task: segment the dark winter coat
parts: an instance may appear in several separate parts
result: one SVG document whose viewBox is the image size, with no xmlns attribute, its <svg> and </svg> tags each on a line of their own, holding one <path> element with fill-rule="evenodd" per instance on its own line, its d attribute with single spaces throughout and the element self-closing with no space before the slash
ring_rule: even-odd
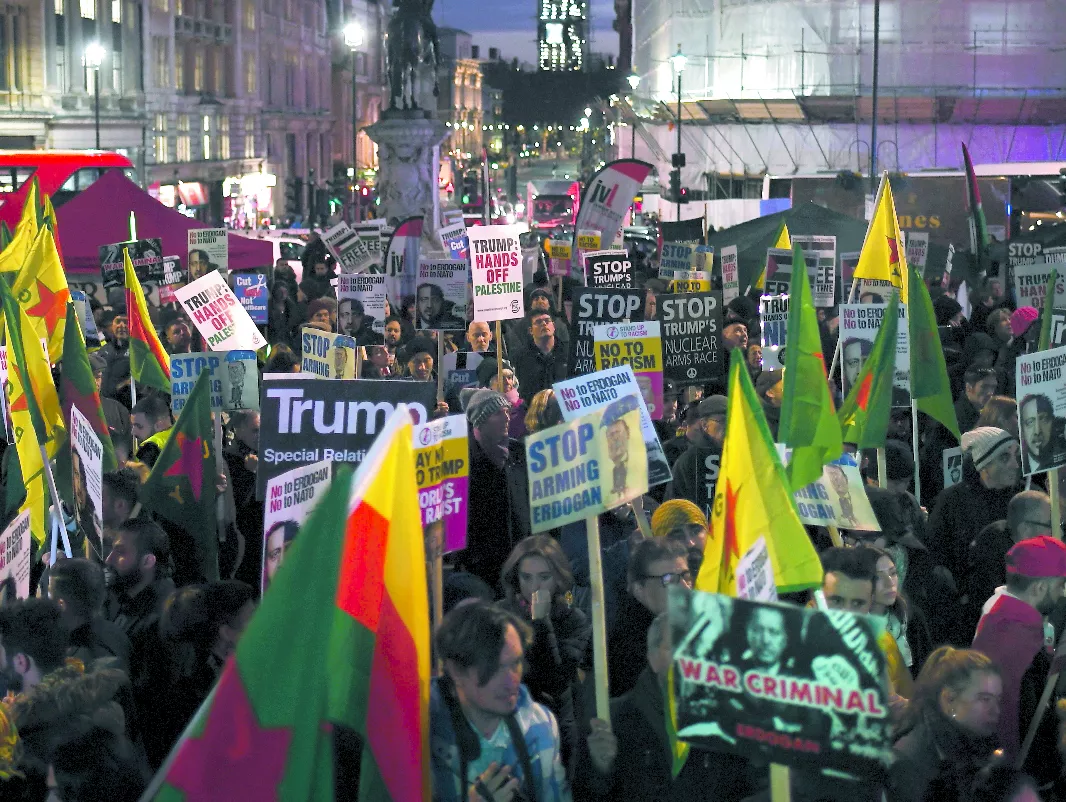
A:
<svg viewBox="0 0 1066 802">
<path fill-rule="evenodd" d="M 940 802 L 960 802 L 971 798 L 970 790 L 977 773 L 989 760 L 995 747 L 995 738 L 979 738 L 968 734 L 937 711 L 925 713 L 915 727 L 901 737 L 893 747 L 895 760 L 889 770 L 889 798 L 895 802 L 923 802 L 934 799 Z"/>
</svg>

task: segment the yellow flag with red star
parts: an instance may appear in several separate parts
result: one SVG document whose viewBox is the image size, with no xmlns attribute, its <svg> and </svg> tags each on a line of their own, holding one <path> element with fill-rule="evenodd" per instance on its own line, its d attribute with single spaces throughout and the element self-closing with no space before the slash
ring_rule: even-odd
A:
<svg viewBox="0 0 1066 802">
<path fill-rule="evenodd" d="M 821 562 L 799 517 L 783 465 L 776 449 L 741 352 L 736 348 L 731 355 L 726 430 L 711 520 L 711 529 L 695 588 L 700 591 L 737 596 L 736 566 L 761 537 L 765 539 L 778 592 L 793 592 L 819 586 L 822 580 Z"/>
<path fill-rule="evenodd" d="M 854 273 L 854 281 L 869 280 L 887 282 L 899 291 L 901 304 L 908 304 L 908 266 L 895 208 L 891 186 L 886 173 L 882 177 L 876 200 L 874 213 L 869 225 L 859 260 Z"/>
<path fill-rule="evenodd" d="M 49 360 L 54 363 L 61 359 L 66 321 L 66 308 L 70 298 L 70 292 L 52 231 L 46 226 L 41 226 L 23 265 L 16 277 L 11 289 L 29 318 L 39 339 L 47 342 Z"/>
<path fill-rule="evenodd" d="M 0 253 L 0 272 L 16 272 L 20 270 L 25 261 L 40 228 L 38 183 L 34 178 L 25 201 L 21 216 L 9 243 Z"/>
</svg>

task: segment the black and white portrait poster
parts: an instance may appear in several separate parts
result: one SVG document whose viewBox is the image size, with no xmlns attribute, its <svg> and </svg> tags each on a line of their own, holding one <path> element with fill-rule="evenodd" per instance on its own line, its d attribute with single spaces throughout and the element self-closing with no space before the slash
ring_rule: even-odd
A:
<svg viewBox="0 0 1066 802">
<path fill-rule="evenodd" d="M 1021 450 L 1023 475 L 1031 475 L 1066 465 L 1066 437 L 1063 430 L 1066 425 L 1066 383 L 1063 379 L 1066 362 L 1066 346 L 1019 357 L 1016 364 L 1016 379 L 1019 429 L 1021 436 Z"/>
</svg>

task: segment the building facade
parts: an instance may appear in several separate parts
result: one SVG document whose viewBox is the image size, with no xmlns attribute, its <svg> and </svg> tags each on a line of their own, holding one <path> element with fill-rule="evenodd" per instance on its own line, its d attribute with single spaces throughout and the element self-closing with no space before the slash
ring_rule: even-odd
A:
<svg viewBox="0 0 1066 802">
<path fill-rule="evenodd" d="M 539 0 L 538 21 L 538 65 L 540 70 L 557 71 L 578 71 L 587 69 L 589 38 L 589 8 L 587 0 Z"/>
<path fill-rule="evenodd" d="M 452 129 L 452 134 L 442 146 L 442 155 L 450 155 L 456 163 L 480 158 L 480 151 L 483 146 L 484 116 L 481 63 L 478 59 L 470 33 L 452 28 L 439 28 L 438 33 L 441 51 L 441 64 L 438 74 L 439 95 L 438 100 L 438 118 Z"/>
<path fill-rule="evenodd" d="M 143 50 L 142 0 L 8 0 L 0 4 L 0 149 L 87 149 L 95 147 L 95 79 L 99 81 L 99 123 L 101 148 L 122 152 L 137 165 L 145 164 L 148 120 L 146 113 L 141 69 Z M 103 58 L 97 70 L 84 66 L 87 45 L 98 45 Z"/>
</svg>

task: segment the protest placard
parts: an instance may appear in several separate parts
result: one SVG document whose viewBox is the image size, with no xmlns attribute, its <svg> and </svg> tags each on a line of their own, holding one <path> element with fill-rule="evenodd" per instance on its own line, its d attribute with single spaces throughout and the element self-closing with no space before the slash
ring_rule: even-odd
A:
<svg viewBox="0 0 1066 802">
<path fill-rule="evenodd" d="M 210 399 L 213 411 L 257 410 L 259 406 L 259 374 L 256 353 L 249 351 L 171 354 L 171 406 L 175 418 L 179 415 L 202 372 L 208 369 L 212 374 Z"/>
<path fill-rule="evenodd" d="M 569 422 L 575 421 L 583 415 L 612 403 L 625 395 L 637 395 L 641 404 L 641 431 L 647 453 L 649 486 L 653 487 L 671 481 L 671 470 L 633 370 L 628 364 L 554 383 L 553 388 L 557 394 L 563 419 Z"/>
<path fill-rule="evenodd" d="M 476 226 L 468 231 L 471 262 L 474 312 L 473 319 L 486 322 L 522 318 L 524 313 L 523 282 L 521 248 L 517 230 L 514 226 L 496 225 L 492 226 Z"/>
<path fill-rule="evenodd" d="M 1042 310 L 1050 275 L 1053 269 L 1057 272 L 1053 307 L 1066 308 L 1066 262 L 1054 263 L 1034 263 L 1017 265 L 1014 270 L 1014 284 L 1015 298 L 1018 308 L 1027 306 Z"/>
<path fill-rule="evenodd" d="M 434 260 L 420 259 L 418 267 L 418 281 L 416 289 L 416 318 L 417 328 L 427 330 L 465 331 L 468 300 L 469 269 L 466 262 L 457 260 Z"/>
<path fill-rule="evenodd" d="M 586 374 L 594 371 L 594 326 L 605 324 L 617 324 L 643 321 L 644 291 L 595 288 L 579 288 L 573 295 L 573 316 L 574 326 L 571 333 L 569 363 L 570 375 Z"/>
<path fill-rule="evenodd" d="M 362 238 L 358 232 L 354 230 L 345 222 L 341 221 L 323 233 L 322 238 L 323 243 L 336 260 L 341 273 L 351 274 L 367 270 L 371 257 L 371 252 L 367 241 Z M 375 228 L 375 241 L 377 232 Z"/>
<path fill-rule="evenodd" d="M 663 242 L 660 260 L 659 277 L 666 279 L 672 279 L 676 271 L 688 271 L 692 269 L 692 257 L 696 249 L 695 243 L 681 242 Z"/>
<path fill-rule="evenodd" d="M 469 245 L 465 223 L 461 219 L 457 222 L 443 227 L 439 233 L 442 244 L 450 258 L 469 262 Z"/>
<path fill-rule="evenodd" d="M 738 250 L 735 244 L 721 248 L 721 258 L 723 303 L 727 305 L 733 300 L 738 297 L 740 292 L 739 283 L 739 271 Z"/>
<path fill-rule="evenodd" d="M 846 454 L 823 467 L 822 477 L 797 491 L 793 494 L 800 517 L 804 524 L 824 527 L 834 525 L 840 528 L 858 531 L 881 531 L 880 526 L 868 499 L 858 465 L 852 456 Z M 778 443 L 778 450 L 785 465 L 790 461 L 791 450 Z"/>
<path fill-rule="evenodd" d="M 463 388 L 478 385 L 476 370 L 484 357 L 481 353 L 458 351 L 445 354 L 443 359 L 444 381 L 444 390 L 446 396 Z"/>
<path fill-rule="evenodd" d="M 571 272 L 571 264 L 573 255 L 572 242 L 568 239 L 550 239 L 548 244 L 549 260 L 549 276 L 569 276 Z"/>
<path fill-rule="evenodd" d="M 70 297 L 75 309 L 76 315 L 88 348 L 98 348 L 102 343 L 102 339 L 97 327 L 89 302 L 85 293 L 79 290 L 70 289 Z"/>
<path fill-rule="evenodd" d="M 357 266 L 357 272 L 384 273 L 383 255 L 385 246 L 391 233 L 390 228 L 388 237 L 384 235 L 385 229 L 384 220 L 379 219 L 355 226 L 353 229 L 359 237 L 366 249 L 365 261 L 361 266 Z"/>
<path fill-rule="evenodd" d="M 465 548 L 468 513 L 469 451 L 467 421 L 465 415 L 451 415 L 414 426 L 415 470 L 423 528 L 427 542 L 441 549 L 441 553 L 450 553 Z"/>
<path fill-rule="evenodd" d="M 944 449 L 942 453 L 942 465 L 944 490 L 960 482 L 962 478 L 962 462 L 963 460 L 961 447 L 957 446 L 956 447 Z"/>
<path fill-rule="evenodd" d="M 224 276 L 228 270 L 228 233 L 226 228 L 212 228 L 210 229 L 192 229 L 188 231 L 188 257 L 187 264 L 190 281 L 195 281 L 211 271 L 220 271 Z"/>
<path fill-rule="evenodd" d="M 583 253 L 586 286 L 595 288 L 626 289 L 632 288 L 632 264 L 626 250 L 601 250 Z"/>
<path fill-rule="evenodd" d="M 23 599 L 29 598 L 31 566 L 31 524 L 30 519 L 31 511 L 27 509 L 18 515 L 4 530 L 0 537 L 0 584 L 10 579 L 14 584 L 16 598 Z"/>
<path fill-rule="evenodd" d="M 762 354 L 762 365 L 764 369 L 778 369 L 784 367 L 784 357 L 787 338 L 787 325 L 789 305 L 789 295 L 768 296 L 764 294 L 760 300 L 760 323 Z"/>
<path fill-rule="evenodd" d="M 1005 287 L 1015 287 L 1015 272 L 1021 266 L 1034 264 L 1047 265 L 1054 263 L 1066 262 L 1066 246 L 1047 246 L 1040 239 L 1023 235 L 1012 237 L 1007 245 Z M 1066 272 L 1066 267 L 1059 267 L 1060 272 Z"/>
<path fill-rule="evenodd" d="M 1018 417 L 1021 445 L 1022 473 L 1027 476 L 1066 465 L 1066 382 L 1063 377 L 1066 364 L 1066 346 L 1017 357 L 1016 366 L 1016 381 L 1018 405 Z"/>
<path fill-rule="evenodd" d="M 357 274 L 342 274 L 338 276 L 337 292 L 338 302 L 338 323 L 339 333 L 349 336 L 357 336 L 358 330 L 355 325 L 357 320 L 363 320 L 362 329 L 369 321 L 371 330 L 379 334 L 384 332 L 385 325 L 386 289 L 385 284 L 386 278 L 383 274 L 359 273 Z"/>
<path fill-rule="evenodd" d="M 601 232 L 597 230 L 587 229 L 582 229 L 577 232 L 576 240 L 578 249 L 584 252 L 597 251 L 601 249 L 602 236 Z"/>
<path fill-rule="evenodd" d="M 843 393 L 845 397 L 857 379 L 860 371 L 871 351 L 887 305 L 883 304 L 864 303 L 860 304 L 843 304 L 840 308 L 840 342 L 843 383 Z M 905 305 L 900 304 L 893 394 L 893 407 L 910 407 L 910 366 L 909 341 Z"/>
<path fill-rule="evenodd" d="M 854 282 L 854 273 L 860 258 L 861 252 L 846 252 L 839 255 L 842 282 L 840 298 L 842 302 L 851 302 L 852 286 Z"/>
<path fill-rule="evenodd" d="M 631 393 L 575 420 L 529 435 L 526 441 L 532 532 L 537 533 L 594 516 L 633 500 L 648 490 L 646 450 L 640 430 L 640 397 Z"/>
<path fill-rule="evenodd" d="M 720 334 L 722 326 L 722 313 L 721 294 L 714 292 L 705 292 L 670 296 L 664 295 L 658 297 L 657 316 L 661 325 L 665 376 L 681 385 L 700 385 L 723 374 L 726 360 L 720 352 Z"/>
<path fill-rule="evenodd" d="M 147 238 L 99 246 L 99 257 L 104 289 L 124 287 L 124 252 L 128 251 L 135 273 L 140 281 L 159 281 L 163 275 L 163 260 L 161 240 L 157 238 Z"/>
<path fill-rule="evenodd" d="M 912 266 L 918 269 L 919 273 L 923 273 L 927 264 L 929 243 L 930 236 L 929 232 L 909 231 L 906 234 L 906 257 L 908 265 Z"/>
<path fill-rule="evenodd" d="M 873 617 L 842 611 L 825 611 L 788 604 L 752 601 L 672 587 L 668 604 L 674 649 L 673 684 L 677 706 L 678 739 L 712 751 L 737 754 L 764 763 L 776 763 L 815 770 L 830 769 L 861 777 L 881 778 L 891 759 L 890 742 L 893 727 L 884 654 L 878 645 L 879 624 Z"/>
<path fill-rule="evenodd" d="M 836 304 L 837 300 L 836 276 L 837 272 L 836 237 L 821 235 L 792 235 L 791 240 L 793 247 L 798 246 L 803 251 L 815 307 L 830 307 Z"/>
<path fill-rule="evenodd" d="M 220 273 L 212 271 L 174 292 L 176 296 L 206 342 L 210 350 L 217 351 L 244 350 L 256 351 L 268 343 L 249 316 Z"/>
<path fill-rule="evenodd" d="M 187 283 L 188 275 L 179 256 L 163 256 L 163 273 L 158 285 L 158 297 L 161 304 L 177 303 L 177 299 L 174 293 L 174 289 Z"/>
<path fill-rule="evenodd" d="M 714 247 L 706 245 L 698 244 L 692 256 L 691 265 L 691 270 L 708 273 L 708 275 L 713 272 L 714 260 Z"/>
<path fill-rule="evenodd" d="M 786 249 L 769 248 L 767 251 L 766 272 L 764 285 L 762 295 L 780 295 L 789 293 L 793 263 L 793 251 Z"/>
<path fill-rule="evenodd" d="M 262 588 L 264 592 L 282 564 L 299 531 L 315 504 L 325 493 L 331 480 L 332 463 L 326 459 L 279 474 L 271 479 L 267 486 L 264 510 Z"/>
<path fill-rule="evenodd" d="M 736 574 L 737 597 L 742 599 L 773 602 L 778 600 L 773 568 L 765 538 L 760 536 L 737 563 Z"/>
<path fill-rule="evenodd" d="M 436 404 L 436 382 L 389 380 L 350 380 L 316 381 L 308 377 L 287 374 L 263 380 L 259 462 L 257 473 L 257 491 L 261 499 L 268 480 L 295 466 L 324 460 L 358 466 L 379 431 L 399 403 L 407 404 L 415 424 L 427 421 Z"/>
<path fill-rule="evenodd" d="M 269 296 L 267 284 L 267 275 L 262 273 L 235 273 L 232 276 L 234 293 L 253 322 L 257 324 L 266 324 L 268 320 L 268 314 Z"/>
<path fill-rule="evenodd" d="M 711 274 L 707 271 L 688 270 L 690 271 L 675 271 L 673 278 L 670 282 L 669 288 L 671 292 L 679 294 L 711 291 Z"/>
<path fill-rule="evenodd" d="M 301 372 L 320 379 L 355 379 L 356 345 L 354 338 L 334 333 L 324 332 L 315 328 L 306 326 L 301 329 L 302 356 L 301 363 Z"/>
<path fill-rule="evenodd" d="M 102 535 L 103 531 L 102 516 L 103 509 L 102 488 L 102 463 L 103 447 L 100 438 L 77 406 L 71 406 L 70 433 L 72 476 L 72 486 L 75 504 L 74 513 L 79 529 L 90 543 L 91 549 L 96 555 L 103 556 Z"/>
<path fill-rule="evenodd" d="M 661 419 L 663 403 L 663 369 L 660 324 L 656 322 L 599 325 L 594 327 L 594 363 L 597 371 L 628 365 L 632 368 L 646 407 L 652 419 Z"/>
</svg>

